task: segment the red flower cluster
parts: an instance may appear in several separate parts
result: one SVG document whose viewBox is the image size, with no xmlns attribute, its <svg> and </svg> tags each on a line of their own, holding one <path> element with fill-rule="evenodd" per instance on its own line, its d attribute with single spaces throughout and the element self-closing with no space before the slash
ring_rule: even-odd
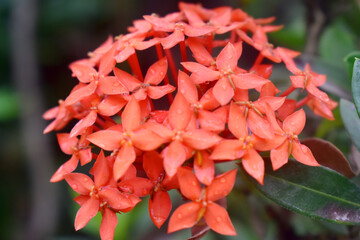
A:
<svg viewBox="0 0 360 240">
<path fill-rule="evenodd" d="M 306 117 L 301 107 L 308 104 L 315 113 L 329 119 L 334 118 L 331 111 L 336 105 L 325 93 L 318 89 L 326 80 L 325 76 L 314 73 L 308 64 L 301 71 L 292 60 L 300 53 L 284 48 L 276 47 L 269 43 L 266 34 L 282 27 L 270 25 L 274 18 L 254 19 L 241 10 L 228 7 L 208 9 L 196 4 L 179 3 L 180 11 L 161 17 L 154 14 L 145 16 L 143 20 L 134 21 L 134 26 L 128 28 L 129 34 L 111 37 L 85 59 L 74 62 L 70 66 L 73 75 L 79 82 L 64 101 L 59 101 L 59 105 L 43 114 L 45 119 L 54 119 L 43 133 L 61 129 L 74 119 L 79 120 L 69 133 L 58 133 L 58 140 L 62 151 L 72 157 L 53 174 L 51 183 L 65 179 L 74 190 L 80 194 L 75 200 L 81 206 L 75 218 L 75 230 L 82 229 L 99 210 L 103 216 L 100 231 L 101 239 L 112 239 L 117 221 L 116 213 L 130 211 L 145 196 L 150 195 L 149 212 L 154 224 L 160 228 L 170 215 L 172 206 L 168 191 L 176 188 L 189 202 L 176 209 L 169 220 L 168 233 L 194 226 L 202 217 L 209 227 L 220 234 L 231 235 L 236 234 L 226 210 L 215 202 L 231 192 L 236 178 L 236 169 L 215 176 L 215 165 L 222 162 L 241 159 L 241 163 L 246 171 L 262 185 L 264 176 L 264 160 L 259 153 L 268 152 L 275 170 L 287 163 L 289 154 L 302 163 L 313 166 L 318 165 L 310 150 L 299 142 L 298 136 L 304 128 Z M 290 87 L 281 94 L 270 79 L 273 63 L 283 63 L 292 74 Z M 258 51 L 258 56 L 249 69 L 238 65 L 245 43 Z M 156 58 L 144 75 L 137 55 L 144 51 L 151 56 L 150 49 L 156 50 Z M 297 88 L 307 92 L 307 96 L 299 102 L 286 97 Z M 79 159 L 81 165 L 94 163 L 89 176 L 81 173 L 72 173 L 78 167 Z M 118 68 L 117 63 L 127 62 L 131 69 L 131 74 Z M 179 57 L 179 62 L 174 51 L 178 49 Z"/>
</svg>

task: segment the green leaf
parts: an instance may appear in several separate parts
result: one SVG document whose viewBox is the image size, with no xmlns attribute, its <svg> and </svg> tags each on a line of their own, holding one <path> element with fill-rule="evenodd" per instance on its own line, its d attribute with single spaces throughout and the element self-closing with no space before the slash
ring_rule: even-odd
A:
<svg viewBox="0 0 360 240">
<path fill-rule="evenodd" d="M 345 56 L 354 49 L 356 49 L 355 42 L 355 38 L 352 34 L 347 27 L 345 22 L 339 19 L 335 21 L 330 25 L 326 27 L 320 39 L 319 46 L 319 52 L 321 57 L 325 60 L 337 64 L 341 63 Z"/>
<path fill-rule="evenodd" d="M 356 109 L 359 116 L 360 116 L 360 59 L 356 58 L 354 64 L 353 68 L 352 83 L 352 94 Z"/>
<path fill-rule="evenodd" d="M 250 182 L 266 196 L 280 205 L 292 211 L 318 219 L 322 219 L 337 223 L 355 225 L 360 224 L 360 189 L 356 185 L 346 178 L 336 172 L 324 167 L 311 167 L 300 163 L 294 160 L 290 160 L 287 164 L 280 169 L 274 172 L 271 167 L 270 161 L 266 161 L 266 169 L 264 185 L 258 184 L 254 179 L 249 176 Z"/>
<path fill-rule="evenodd" d="M 344 125 L 352 140 L 355 146 L 360 150 L 360 120 L 355 108 L 354 104 L 344 99 L 340 99 L 340 109 L 341 117 L 343 121 Z"/>
<path fill-rule="evenodd" d="M 348 71 L 350 78 L 352 78 L 353 70 L 354 63 L 356 58 L 360 58 L 360 51 L 356 51 L 349 53 L 346 57 L 345 55 L 344 61 L 346 65 L 346 67 Z"/>
</svg>

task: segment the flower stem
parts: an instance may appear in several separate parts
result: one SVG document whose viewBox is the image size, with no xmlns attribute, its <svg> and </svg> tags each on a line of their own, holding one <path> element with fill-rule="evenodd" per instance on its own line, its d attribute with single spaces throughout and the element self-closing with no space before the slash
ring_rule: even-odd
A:
<svg viewBox="0 0 360 240">
<path fill-rule="evenodd" d="M 296 88 L 295 88 L 292 86 L 289 87 L 289 88 L 284 91 L 284 92 L 279 95 L 281 97 L 285 97 L 292 93 Z"/>
<path fill-rule="evenodd" d="M 296 107 L 296 109 L 303 107 L 310 99 L 311 97 L 308 95 L 302 99 L 301 100 L 297 102 Z"/>
<path fill-rule="evenodd" d="M 128 58 L 128 62 L 134 75 L 135 75 L 142 81 L 144 80 L 143 76 L 139 62 L 138 57 L 136 52 Z"/>
<path fill-rule="evenodd" d="M 156 44 L 156 51 L 158 58 L 159 59 L 163 58 L 164 54 L 163 56 L 162 48 L 160 44 Z M 173 95 L 170 93 L 169 94 L 168 92 L 167 97 L 170 105 L 173 101 Z M 167 74 L 166 74 L 164 78 L 164 82 L 165 84 L 169 84 L 169 78 Z"/>
<path fill-rule="evenodd" d="M 176 87 L 177 87 L 177 78 L 178 80 L 176 65 L 174 61 L 174 59 L 170 49 L 166 49 L 164 50 L 168 60 L 171 73 Z"/>
<path fill-rule="evenodd" d="M 181 60 L 182 62 L 186 62 L 187 60 L 187 53 L 185 41 L 181 41 L 179 45 L 180 45 Z M 189 71 L 187 69 L 183 68 L 184 72 L 187 74 L 189 74 Z"/>
</svg>

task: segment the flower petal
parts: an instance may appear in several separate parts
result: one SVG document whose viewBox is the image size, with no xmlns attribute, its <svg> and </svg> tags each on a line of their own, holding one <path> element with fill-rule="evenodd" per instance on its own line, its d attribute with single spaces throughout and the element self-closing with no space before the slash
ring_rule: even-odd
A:
<svg viewBox="0 0 360 240">
<path fill-rule="evenodd" d="M 177 29 L 175 29 L 173 33 L 166 37 L 161 39 L 161 43 L 163 47 L 163 49 L 169 49 L 171 48 L 180 42 L 184 41 L 185 39 L 184 33 L 181 31 Z"/>
<path fill-rule="evenodd" d="M 117 181 L 123 176 L 129 167 L 135 160 L 136 156 L 135 152 L 134 147 L 129 145 L 130 144 L 125 143 L 120 149 L 118 154 L 115 160 L 113 168 L 113 172 L 114 180 Z"/>
<path fill-rule="evenodd" d="M 72 155 L 72 156 L 68 161 L 61 165 L 58 169 L 53 175 L 50 180 L 50 182 L 57 182 L 63 180 L 65 175 L 74 171 L 76 168 L 78 164 L 79 160 L 76 156 L 77 155 Z"/>
<path fill-rule="evenodd" d="M 252 110 L 250 109 L 248 112 L 247 124 L 250 130 L 256 135 L 262 138 L 268 139 L 272 139 L 274 136 L 273 130 L 270 124 L 266 118 L 260 116 Z"/>
<path fill-rule="evenodd" d="M 264 173 L 265 169 L 264 164 L 264 162 L 261 156 L 253 149 L 248 149 L 246 154 L 242 157 L 242 164 L 247 173 L 253 177 L 255 179 L 261 184 L 263 185 Z"/>
<path fill-rule="evenodd" d="M 113 76 L 108 76 L 101 78 L 99 81 L 98 89 L 103 93 L 108 95 L 123 94 L 128 93 L 128 91 L 127 89 L 117 77 Z"/>
<path fill-rule="evenodd" d="M 171 211 L 172 206 L 170 197 L 168 193 L 169 192 L 160 191 L 156 191 L 149 200 L 149 212 L 151 219 L 155 225 L 159 228 L 162 226 L 168 217 Z"/>
<path fill-rule="evenodd" d="M 234 169 L 222 174 L 215 177 L 212 183 L 208 186 L 207 191 L 207 200 L 210 201 L 216 201 L 228 195 L 231 191 L 235 183 L 237 169 Z"/>
<path fill-rule="evenodd" d="M 149 86 L 147 89 L 147 95 L 152 99 L 159 99 L 163 97 L 165 95 L 172 92 L 176 89 L 175 87 L 169 84 L 165 84 L 167 85 L 159 86 Z"/>
<path fill-rule="evenodd" d="M 198 180 L 205 185 L 210 185 L 214 178 L 215 170 L 214 161 L 209 158 L 209 154 L 205 151 L 199 151 L 195 154 L 194 163 L 194 168 L 195 174 Z"/>
<path fill-rule="evenodd" d="M 99 196 L 104 200 L 102 201 L 106 201 L 109 206 L 114 209 L 118 210 L 125 209 L 131 207 L 135 206 L 134 205 L 126 196 L 128 194 L 122 193 L 115 187 L 103 187 L 99 192 Z"/>
<path fill-rule="evenodd" d="M 119 189 L 124 192 L 127 193 L 133 194 L 139 197 L 143 197 L 150 194 L 150 192 L 152 189 L 154 185 L 150 180 L 146 178 L 137 177 L 130 179 L 126 180 L 122 180 L 118 185 Z"/>
<path fill-rule="evenodd" d="M 193 56 L 197 62 L 205 66 L 210 66 L 214 61 L 214 59 L 205 47 L 195 38 L 188 38 L 187 41 L 187 43 L 190 49 L 193 54 Z M 186 10 L 185 13 L 186 15 Z"/>
<path fill-rule="evenodd" d="M 87 85 L 77 89 L 76 90 L 71 92 L 69 96 L 65 99 L 64 105 L 67 106 L 69 106 L 78 102 L 86 97 L 87 97 L 94 93 L 97 87 L 97 82 L 95 81 L 93 81 Z"/>
<path fill-rule="evenodd" d="M 216 60 L 216 65 L 219 70 L 228 71 L 235 71 L 236 65 L 237 67 L 238 58 L 235 47 L 229 42 L 221 51 L 217 57 Z"/>
<path fill-rule="evenodd" d="M 154 151 L 148 151 L 150 152 L 145 152 L 143 156 L 143 167 L 148 177 L 153 181 L 158 180 L 158 179 L 164 172 L 163 164 L 163 160 L 161 156 L 158 152 Z"/>
<path fill-rule="evenodd" d="M 97 118 L 97 112 L 95 111 L 90 111 L 90 112 L 86 117 L 82 119 L 74 126 L 70 132 L 70 137 L 74 137 L 80 134 L 87 128 L 93 125 L 95 122 Z"/>
<path fill-rule="evenodd" d="M 190 202 L 182 205 L 177 208 L 172 215 L 169 221 L 168 228 L 168 233 L 171 233 L 182 229 L 189 228 L 195 225 L 198 220 L 197 218 L 198 212 L 199 212 L 201 208 L 201 203 Z"/>
<path fill-rule="evenodd" d="M 305 113 L 303 109 L 300 109 L 286 118 L 283 123 L 283 130 L 287 133 L 292 134 L 299 135 L 303 129 L 305 125 L 306 117 Z"/>
<path fill-rule="evenodd" d="M 168 67 L 168 63 L 166 57 L 163 57 L 158 61 L 151 65 L 147 71 L 144 82 L 145 83 L 153 85 L 158 85 L 164 78 L 167 73 Z"/>
<path fill-rule="evenodd" d="M 274 171 L 278 169 L 288 162 L 289 152 L 289 143 L 288 141 L 284 141 L 280 146 L 270 151 L 270 155 L 272 166 L 272 167 Z"/>
<path fill-rule="evenodd" d="M 141 120 L 141 112 L 139 102 L 133 97 L 132 96 L 130 100 L 127 104 L 122 114 L 121 115 L 122 124 L 124 128 L 125 131 L 129 132 L 134 130 L 140 126 Z"/>
<path fill-rule="evenodd" d="M 83 195 L 87 195 L 90 193 L 91 189 L 94 185 L 94 184 L 90 177 L 84 174 L 80 173 L 69 173 L 65 175 L 65 179 L 66 181 L 72 189 L 78 193 Z"/>
<path fill-rule="evenodd" d="M 80 82 L 87 83 L 88 83 L 92 80 L 93 76 L 97 74 L 97 72 L 93 67 L 83 64 L 76 62 L 71 64 L 70 64 L 69 68 L 70 68 L 72 72 L 72 76 L 77 78 Z"/>
<path fill-rule="evenodd" d="M 123 138 L 122 133 L 118 131 L 110 130 L 100 130 L 88 136 L 87 139 L 88 140 L 95 145 L 105 150 L 110 151 L 120 148 L 120 143 Z"/>
<path fill-rule="evenodd" d="M 311 166 L 320 166 L 319 164 L 314 157 L 310 149 L 306 146 L 297 142 L 298 141 L 293 141 L 292 153 L 291 151 L 291 153 L 296 160 L 304 164 Z"/>
<path fill-rule="evenodd" d="M 186 158 L 186 152 L 184 146 L 177 140 L 171 142 L 170 145 L 163 150 L 162 155 L 164 159 L 164 168 L 167 174 L 171 177 L 175 175 L 177 171 L 178 167 L 179 167 L 185 162 Z"/>
<path fill-rule="evenodd" d="M 78 138 L 74 137 L 70 137 L 70 134 L 66 133 L 58 133 L 57 135 L 57 139 L 60 147 L 62 151 L 66 154 L 70 155 L 74 153 L 74 146 L 75 148 L 78 142 Z"/>
<path fill-rule="evenodd" d="M 243 112 L 239 106 L 238 106 L 233 102 L 231 102 L 230 107 L 229 114 L 228 127 L 232 134 L 238 138 L 240 138 L 248 136 L 248 129 L 246 120 Z"/>
<path fill-rule="evenodd" d="M 110 95 L 106 97 L 98 104 L 98 113 L 104 116 L 113 116 L 119 112 L 126 104 L 127 102 L 122 96 L 118 95 Z"/>
<path fill-rule="evenodd" d="M 75 218 L 75 230 L 77 231 L 83 228 L 97 213 L 99 209 L 99 205 L 100 203 L 99 199 L 95 198 L 96 197 L 92 197 L 82 205 L 78 211 Z"/>
<path fill-rule="evenodd" d="M 215 134 L 202 129 L 194 129 L 183 133 L 182 135 L 184 143 L 188 146 L 194 149 L 199 150 L 204 150 L 209 148 L 220 142 L 222 138 Z"/>
<path fill-rule="evenodd" d="M 232 235 L 232 236 L 236 235 L 236 233 L 234 227 L 231 222 L 230 218 L 226 210 L 222 207 L 215 203 L 211 202 L 209 202 L 206 208 L 206 211 L 204 215 L 204 218 L 208 226 L 214 231 L 221 234 L 226 235 Z"/>
<path fill-rule="evenodd" d="M 105 158 L 105 156 L 102 150 L 101 149 L 100 154 L 99 154 L 93 167 L 94 174 L 94 178 L 95 186 L 98 187 L 106 185 L 106 184 L 109 180 L 111 175 L 110 169 L 108 163 L 108 162 Z"/>
<path fill-rule="evenodd" d="M 224 77 L 221 77 L 216 83 L 213 89 L 213 92 L 214 96 L 218 102 L 222 105 L 226 105 L 232 99 L 234 95 L 234 90 L 230 84 L 228 79 Z"/>
<path fill-rule="evenodd" d="M 119 63 L 126 61 L 129 57 L 135 53 L 135 51 L 134 47 L 133 47 L 129 45 L 130 46 L 127 46 L 116 55 L 115 58 L 116 62 Z"/>
<path fill-rule="evenodd" d="M 190 104 L 194 104 L 195 103 L 198 101 L 198 91 L 195 84 L 193 82 L 187 74 L 180 70 L 179 69 L 178 78 L 178 88 L 181 93 Z"/>
<path fill-rule="evenodd" d="M 192 171 L 192 169 L 183 167 L 179 167 L 177 173 L 177 175 L 180 187 L 181 194 L 187 198 L 187 199 L 195 201 L 198 200 L 201 194 L 201 188 L 200 184 L 195 175 Z"/>
<path fill-rule="evenodd" d="M 114 238 L 114 234 L 115 230 L 118 220 L 115 212 L 106 207 L 105 206 L 102 215 L 102 220 L 100 226 L 100 234 L 101 240 L 111 240 Z"/>
<path fill-rule="evenodd" d="M 236 75 L 234 74 L 232 75 L 232 79 L 236 87 L 242 89 L 252 89 L 260 87 L 269 82 L 269 80 L 255 74 L 251 73 L 241 73 Z"/>
<path fill-rule="evenodd" d="M 220 73 L 209 68 L 204 66 L 201 64 L 194 62 L 182 62 L 181 65 L 186 69 L 194 74 L 195 74 L 200 77 L 195 79 L 197 79 L 198 80 L 193 82 L 196 84 L 200 84 L 209 81 L 213 81 L 218 79 L 220 75 Z"/>
<path fill-rule="evenodd" d="M 168 117 L 170 124 L 173 128 L 177 130 L 181 130 L 185 129 L 187 125 L 188 125 L 191 118 L 192 113 L 190 109 L 190 105 L 189 104 L 184 97 L 179 91 L 170 107 L 168 115 Z"/>
<path fill-rule="evenodd" d="M 134 91 L 141 83 L 142 82 L 128 73 L 118 68 L 114 68 L 113 70 L 115 75 L 120 81 L 123 85 L 127 87 L 129 91 Z"/>
<path fill-rule="evenodd" d="M 240 158 L 247 152 L 243 149 L 243 145 L 240 141 L 236 140 L 224 140 L 217 144 L 210 157 L 210 159 L 217 160 L 235 160 Z"/>
</svg>

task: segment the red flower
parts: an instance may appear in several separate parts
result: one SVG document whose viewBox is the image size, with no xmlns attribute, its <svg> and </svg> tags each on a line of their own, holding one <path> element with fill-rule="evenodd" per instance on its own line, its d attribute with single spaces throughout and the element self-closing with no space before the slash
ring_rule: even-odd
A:
<svg viewBox="0 0 360 240">
<path fill-rule="evenodd" d="M 237 235 L 226 210 L 215 202 L 229 194 L 235 183 L 236 171 L 235 169 L 217 176 L 210 185 L 202 189 L 196 177 L 192 172 L 191 169 L 183 168 L 179 168 L 178 175 L 181 193 L 191 201 L 182 205 L 175 210 L 170 219 L 168 229 L 169 233 L 194 226 L 203 216 L 206 223 L 211 229 L 221 234 L 228 235 Z"/>
<path fill-rule="evenodd" d="M 70 173 L 65 176 L 65 179 L 72 189 L 81 195 L 75 199 L 81 206 L 76 215 L 75 222 L 75 229 L 78 230 L 84 227 L 97 213 L 100 210 L 103 216 L 100 231 L 100 235 L 102 239 L 112 239 L 114 234 L 114 230 L 117 223 L 117 218 L 115 213 L 118 211 L 125 210 L 129 208 L 133 208 L 140 200 L 139 198 L 126 194 L 120 192 L 117 188 L 112 185 L 108 185 L 111 180 L 111 174 L 104 155 L 102 151 L 98 157 L 94 166 L 94 182 L 91 178 L 84 174 L 78 173 Z"/>
</svg>

